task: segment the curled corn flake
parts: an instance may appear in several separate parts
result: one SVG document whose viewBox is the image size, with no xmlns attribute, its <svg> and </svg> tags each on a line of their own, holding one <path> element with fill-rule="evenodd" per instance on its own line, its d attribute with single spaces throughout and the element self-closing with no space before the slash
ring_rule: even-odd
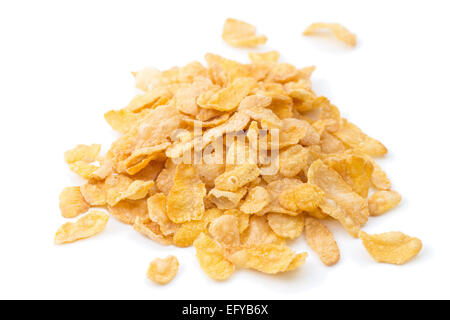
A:
<svg viewBox="0 0 450 320">
<path fill-rule="evenodd" d="M 106 205 L 107 199 L 107 194 L 108 188 L 104 181 L 89 181 L 79 188 L 84 198 L 91 206 L 101 206 Z"/>
<path fill-rule="evenodd" d="M 123 200 L 113 206 L 108 206 L 108 209 L 112 216 L 113 216 L 120 221 L 126 224 L 133 224 L 138 217 L 143 219 L 148 217 L 147 203 L 145 199 L 139 200 Z"/>
<path fill-rule="evenodd" d="M 317 209 L 322 202 L 324 198 L 324 193 L 318 186 L 308 183 L 293 186 L 285 190 L 279 195 L 278 199 L 281 206 L 288 210 L 298 212 L 305 211 L 312 212 Z"/>
<path fill-rule="evenodd" d="M 333 235 L 325 225 L 321 223 L 317 220 L 313 218 L 307 217 L 305 225 L 305 233 L 306 239 L 308 246 L 318 254 L 320 259 L 325 265 L 329 266 L 333 265 L 339 261 L 340 257 L 340 252 L 336 242 Z"/>
<path fill-rule="evenodd" d="M 255 86 L 255 80 L 252 78 L 237 78 L 232 84 L 216 93 L 207 100 L 206 104 L 202 106 L 203 108 L 212 109 L 220 111 L 232 111 L 237 108 L 242 99 L 246 97 L 249 93 L 251 89 Z"/>
<path fill-rule="evenodd" d="M 320 204 L 320 209 L 327 214 L 340 222 L 352 236 L 357 237 L 360 227 L 367 222 L 369 214 L 367 201 L 356 193 L 351 188 L 336 171 L 325 165 L 321 160 L 317 160 L 310 166 L 308 173 L 308 179 L 309 183 L 315 184 L 324 191 L 325 195 L 324 201 Z"/>
<path fill-rule="evenodd" d="M 69 166 L 70 170 L 85 179 L 88 180 L 94 177 L 94 173 L 97 171 L 98 167 L 96 166 L 83 161 L 75 161 L 77 162 L 70 163 Z"/>
<path fill-rule="evenodd" d="M 285 238 L 294 239 L 300 236 L 303 231 L 305 223 L 305 219 L 303 215 L 295 216 L 290 216 L 285 214 L 277 213 L 268 213 L 267 216 L 267 220 L 270 227 L 278 236 Z"/>
<path fill-rule="evenodd" d="M 243 203 L 240 207 L 240 209 L 243 213 L 250 214 L 256 213 L 260 211 L 270 203 L 271 197 L 267 190 L 260 186 L 257 186 L 251 189 L 250 189 Z"/>
<path fill-rule="evenodd" d="M 326 154 L 339 153 L 345 151 L 345 146 L 342 141 L 336 138 L 336 137 L 326 131 L 322 133 L 320 143 L 321 151 Z"/>
<path fill-rule="evenodd" d="M 203 148 L 213 142 L 218 138 L 222 136 L 227 133 L 236 132 L 244 129 L 250 121 L 250 117 L 246 114 L 239 112 L 235 112 L 227 121 L 220 125 L 214 128 L 208 129 L 203 135 L 202 144 Z"/>
<path fill-rule="evenodd" d="M 138 114 L 125 109 L 119 110 L 111 110 L 104 114 L 105 119 L 111 127 L 113 129 L 123 134 L 127 132 L 134 126 L 138 123 L 139 120 L 143 118 L 144 111 Z"/>
<path fill-rule="evenodd" d="M 225 191 L 214 188 L 209 191 L 208 195 L 208 199 L 217 206 L 218 209 L 233 209 L 237 207 L 241 199 L 245 196 L 247 192 L 247 188 L 241 188 L 234 192 L 229 191 Z"/>
<path fill-rule="evenodd" d="M 154 259 L 150 264 L 147 273 L 147 277 L 151 280 L 159 284 L 163 285 L 169 283 L 176 276 L 179 266 L 178 259 L 174 256 L 170 255 L 163 259 L 159 258 Z"/>
<path fill-rule="evenodd" d="M 214 240 L 223 246 L 227 247 L 234 247 L 240 244 L 239 219 L 233 215 L 227 215 L 225 214 L 213 220 L 209 226 L 209 232 Z"/>
<path fill-rule="evenodd" d="M 68 243 L 93 236 L 103 231 L 106 226 L 109 216 L 108 214 L 99 210 L 93 210 L 80 218 L 75 222 L 69 222 L 64 224 L 57 230 L 54 241 L 55 241 L 55 244 L 61 244 Z"/>
<path fill-rule="evenodd" d="M 199 178 L 194 166 L 185 164 L 179 164 L 175 172 L 174 183 L 167 198 L 167 215 L 172 222 L 181 223 L 193 220 L 200 220 L 202 217 L 205 210 L 203 199 L 206 194 L 206 188 Z"/>
<path fill-rule="evenodd" d="M 401 201 L 401 196 L 398 192 L 394 191 L 375 191 L 370 197 L 368 201 L 370 216 L 378 216 L 383 214 L 393 208 L 397 206 Z"/>
<path fill-rule="evenodd" d="M 209 237 L 202 232 L 194 242 L 194 246 L 196 250 L 196 256 L 199 263 L 201 267 L 206 274 L 213 279 L 218 280 L 225 280 L 229 278 L 233 273 L 235 269 L 235 266 L 225 258 L 219 245 L 213 240 Z"/>
<path fill-rule="evenodd" d="M 284 245 L 268 244 L 262 244 L 262 245 L 243 248 L 230 254 L 227 258 L 238 267 L 253 269 L 264 273 L 273 274 L 292 270 L 302 264 L 302 258 L 303 256 L 297 257 L 293 250 Z"/>
<path fill-rule="evenodd" d="M 215 187 L 221 190 L 234 192 L 249 183 L 256 179 L 260 174 L 260 170 L 256 164 L 243 164 L 238 166 L 232 170 L 226 172 L 219 176 L 215 180 Z"/>
<path fill-rule="evenodd" d="M 228 18 L 225 22 L 223 29 L 222 36 L 223 40 L 230 45 L 236 47 L 255 47 L 264 43 L 268 40 L 264 35 L 256 35 L 256 28 L 248 23 L 239 20 Z"/>
<path fill-rule="evenodd" d="M 232 210 L 227 210 L 222 213 L 225 215 L 232 215 L 238 218 L 238 223 L 239 233 L 241 234 L 248 228 L 249 224 L 250 215 L 242 213 L 242 212 L 236 209 L 230 209 Z"/>
<path fill-rule="evenodd" d="M 90 163 L 95 161 L 100 151 L 101 146 L 99 144 L 95 144 L 89 145 L 79 144 L 81 145 L 78 145 L 74 148 L 65 152 L 64 156 L 66 163 L 71 164 L 80 161 L 87 162 L 85 163 Z"/>
<path fill-rule="evenodd" d="M 162 193 L 157 193 L 147 199 L 148 215 L 151 220 L 159 225 L 161 231 L 163 235 L 167 236 L 175 233 L 178 228 L 178 225 L 169 220 L 167 216 L 167 203 L 166 196 Z"/>
<path fill-rule="evenodd" d="M 161 77 L 161 72 L 157 69 L 153 67 L 147 67 L 137 72 L 133 73 L 134 77 L 135 77 L 136 87 L 137 88 L 145 92 L 149 89 L 149 86 L 153 86 L 159 84 Z"/>
<path fill-rule="evenodd" d="M 61 212 L 62 216 L 66 218 L 73 218 L 87 211 L 91 207 L 85 200 L 82 194 L 81 195 L 80 187 L 76 186 L 77 187 L 68 187 L 64 188 L 60 194 L 59 199 L 59 205 Z"/>
<path fill-rule="evenodd" d="M 409 261 L 421 251 L 422 247 L 422 243 L 420 239 L 408 236 L 400 232 L 390 232 L 370 235 L 362 231 L 359 234 L 360 239 L 362 239 L 364 247 L 374 259 L 379 262 L 401 265 Z"/>
<path fill-rule="evenodd" d="M 255 63 L 275 63 L 279 60 L 280 55 L 278 51 L 269 51 L 267 52 L 259 53 L 253 52 L 249 52 L 248 55 L 251 61 Z"/>
<path fill-rule="evenodd" d="M 379 165 L 372 161 L 374 168 L 371 178 L 371 181 L 374 186 L 378 189 L 383 190 L 390 190 L 391 188 L 391 183 L 387 175 L 382 169 Z"/>
<path fill-rule="evenodd" d="M 168 245 L 172 244 L 172 236 L 164 236 L 161 231 L 158 224 L 153 222 L 149 219 L 150 218 L 137 216 L 133 224 L 133 229 L 138 232 L 150 239 L 155 241 L 163 245 Z"/>
<path fill-rule="evenodd" d="M 250 218 L 248 228 L 242 233 L 241 240 L 242 244 L 246 246 L 257 246 L 270 243 L 275 244 L 284 244 L 284 239 L 280 237 L 271 229 L 267 220 L 266 216 L 260 216 L 252 215 Z"/>
<path fill-rule="evenodd" d="M 387 151 L 386 147 L 380 142 L 370 137 L 365 134 L 355 125 L 342 117 L 340 125 L 339 130 L 333 133 L 333 134 L 347 145 L 370 156 L 377 157 L 385 155 Z"/>
<path fill-rule="evenodd" d="M 215 179 L 220 175 L 224 173 L 225 169 L 225 165 L 224 164 L 220 164 L 212 163 L 213 164 L 201 163 L 203 164 L 196 165 L 197 170 L 200 178 L 205 184 L 207 188 L 213 188 Z"/>
<path fill-rule="evenodd" d="M 328 166 L 336 171 L 341 175 L 345 182 L 351 186 L 354 192 L 365 198 L 367 197 L 371 184 L 371 179 L 373 172 L 373 166 L 371 162 L 360 156 L 351 154 L 346 154 L 328 158 L 325 162 Z"/>
<path fill-rule="evenodd" d="M 296 254 L 294 258 L 290 263 L 285 271 L 285 272 L 290 271 L 292 271 L 302 266 L 306 261 L 307 256 L 308 258 L 308 253 L 304 252 L 302 253 L 300 253 Z"/>
<path fill-rule="evenodd" d="M 337 39 L 351 46 L 356 46 L 356 35 L 352 33 L 345 27 L 337 23 L 312 23 L 303 33 L 303 35 L 311 35 L 315 34 L 318 30 L 325 29 L 329 30 Z"/>
</svg>

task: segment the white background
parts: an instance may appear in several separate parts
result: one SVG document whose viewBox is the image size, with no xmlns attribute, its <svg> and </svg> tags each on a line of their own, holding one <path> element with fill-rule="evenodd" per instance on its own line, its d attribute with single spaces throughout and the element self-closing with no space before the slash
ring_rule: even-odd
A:
<svg viewBox="0 0 450 320">
<path fill-rule="evenodd" d="M 449 298 L 449 220 L 449 82 L 450 66 L 448 1 L 193 1 L 186 1 L 1 1 L 0 8 L 1 205 L 0 210 L 0 298 L 123 298 L 156 299 L 208 298 L 215 299 L 415 298 Z M 163 69 L 197 60 L 203 61 L 204 52 L 214 52 L 242 61 L 247 61 L 247 50 L 229 48 L 220 38 L 223 22 L 229 16 L 253 23 L 269 40 L 261 50 L 280 50 L 282 59 L 300 67 L 314 65 L 313 88 L 318 94 L 327 95 L 343 114 L 369 134 L 381 140 L 391 152 L 380 162 L 391 178 L 394 188 L 403 194 L 403 202 L 398 208 L 382 217 L 371 219 L 365 229 L 368 233 L 398 230 L 423 239 L 424 250 L 410 263 L 401 267 L 374 263 L 359 242 L 336 225 L 330 225 L 341 248 L 341 262 L 330 268 L 322 265 L 315 254 L 311 253 L 306 265 L 299 271 L 277 276 L 269 276 L 250 271 L 238 271 L 228 282 L 215 282 L 203 274 L 194 256 L 194 250 L 160 246 L 111 218 L 106 230 L 97 237 L 58 247 L 53 244 L 54 231 L 65 221 L 59 214 L 58 195 L 63 186 L 83 183 L 70 173 L 63 160 L 63 152 L 79 143 L 102 143 L 104 152 L 116 136 L 103 119 L 104 111 L 124 107 L 136 92 L 131 72 L 150 65 Z M 318 21 L 340 22 L 358 35 L 358 46 L 350 49 L 330 38 L 302 37 L 301 32 L 309 23 Z M 144 274 L 152 258 L 175 254 L 180 262 L 179 274 L 169 285 L 162 287 L 149 282 Z M 292 245 L 297 250 L 309 250 L 301 238 Z"/>
</svg>

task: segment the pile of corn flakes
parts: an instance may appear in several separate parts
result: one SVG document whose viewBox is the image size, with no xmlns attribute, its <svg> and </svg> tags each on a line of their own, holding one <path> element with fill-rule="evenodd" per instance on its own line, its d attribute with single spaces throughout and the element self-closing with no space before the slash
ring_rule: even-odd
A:
<svg viewBox="0 0 450 320">
<path fill-rule="evenodd" d="M 74 218 L 85 213 L 78 221 L 64 224 L 56 232 L 55 243 L 62 244 L 93 236 L 105 229 L 109 216 L 106 212 L 143 235 L 161 244 L 182 247 L 194 246 L 200 267 L 211 279 L 224 280 L 232 276 L 236 268 L 249 268 L 271 275 L 296 269 L 304 264 L 308 256 L 306 252 L 297 253 L 288 246 L 289 242 L 305 234 L 306 243 L 326 266 L 336 265 L 340 258 L 340 248 L 323 220 L 335 220 L 345 228 L 351 236 L 361 239 L 366 250 L 376 261 L 394 264 L 404 264 L 418 254 L 422 246 L 421 240 L 396 232 L 370 235 L 360 230 L 371 217 L 382 215 L 399 204 L 401 196 L 393 190 L 386 174 L 373 159 L 387 154 L 385 146 L 340 115 L 340 110 L 326 98 L 315 94 L 310 79 L 315 67 L 298 68 L 288 63 L 278 62 L 279 52 L 271 51 L 263 53 L 249 52 L 250 63 L 239 63 L 211 53 L 205 55 L 206 65 L 197 62 L 163 71 L 147 68 L 133 74 L 142 93 L 133 98 L 124 109 L 107 111 L 105 118 L 109 125 L 121 134 L 104 157 L 100 155 L 100 145 L 79 145 L 65 153 L 65 160 L 72 171 L 87 180 L 82 186 L 67 187 L 60 193 L 60 209 L 64 218 Z M 227 19 L 222 37 L 230 45 L 238 47 L 252 47 L 266 43 L 267 37 L 257 34 L 254 27 L 242 21 Z M 176 256 L 151 261 L 147 276 L 161 285 L 175 278 L 179 265 Z M 306 30 L 308 34 L 318 28 L 330 28 L 338 38 L 354 46 L 356 39 L 346 29 L 335 24 L 314 24 Z"/>
</svg>

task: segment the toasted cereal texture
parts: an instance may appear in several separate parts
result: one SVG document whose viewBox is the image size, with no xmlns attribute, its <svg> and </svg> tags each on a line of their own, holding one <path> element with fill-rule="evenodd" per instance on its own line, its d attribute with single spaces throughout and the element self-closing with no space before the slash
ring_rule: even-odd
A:
<svg viewBox="0 0 450 320">
<path fill-rule="evenodd" d="M 343 26 L 337 23 L 312 23 L 303 33 L 303 35 L 311 35 L 315 34 L 318 30 L 325 29 L 329 30 L 337 39 L 351 46 L 356 46 L 356 36 Z"/>
<path fill-rule="evenodd" d="M 159 258 L 154 259 L 150 264 L 147 273 L 147 277 L 154 282 L 159 284 L 164 285 L 168 283 L 173 280 L 177 273 L 179 266 L 179 264 L 177 259 L 174 255 L 170 255 L 163 259 Z"/>
<path fill-rule="evenodd" d="M 248 214 L 252 214 L 256 213 L 260 211 L 270 203 L 271 199 L 270 195 L 266 189 L 260 186 L 257 186 L 251 189 L 250 189 L 243 203 L 240 207 L 240 210 L 244 213 Z"/>
<path fill-rule="evenodd" d="M 144 219 L 148 217 L 148 212 L 147 203 L 145 199 L 139 200 L 123 200 L 113 206 L 108 206 L 108 209 L 112 216 L 113 216 L 120 221 L 126 224 L 130 224 L 132 225 L 137 217 Z"/>
<path fill-rule="evenodd" d="M 265 273 L 274 274 L 286 271 L 290 271 L 302 265 L 303 259 L 298 258 L 292 249 L 284 245 L 270 244 L 261 244 L 263 245 L 249 247 L 245 247 L 230 254 L 227 258 L 238 267 L 253 269 Z"/>
<path fill-rule="evenodd" d="M 73 218 L 87 211 L 91 207 L 85 200 L 80 190 L 79 185 L 74 187 L 68 187 L 64 188 L 60 194 L 59 199 L 59 205 L 61 212 L 62 216 L 66 218 Z"/>
<path fill-rule="evenodd" d="M 243 164 L 239 165 L 234 169 L 226 172 L 215 179 L 215 187 L 221 190 L 235 192 L 235 191 L 256 179 L 260 174 L 260 170 L 256 164 Z"/>
<path fill-rule="evenodd" d="M 215 188 L 210 190 L 207 197 L 210 201 L 216 205 L 218 209 L 222 209 L 226 210 L 229 209 L 233 209 L 237 207 L 241 199 L 245 196 L 247 192 L 247 188 L 243 187 L 234 192 L 220 190 Z"/>
<path fill-rule="evenodd" d="M 303 215 L 295 216 L 290 216 L 285 214 L 279 213 L 268 213 L 267 216 L 267 220 L 269 225 L 274 232 L 279 236 L 285 238 L 294 239 L 300 236 L 303 231 L 305 224 L 305 219 Z"/>
<path fill-rule="evenodd" d="M 309 183 L 293 186 L 285 190 L 280 194 L 278 198 L 279 202 L 283 208 L 293 211 L 298 212 L 304 211 L 313 212 L 317 209 L 322 202 L 325 195 L 323 191 L 317 186 Z"/>
<path fill-rule="evenodd" d="M 55 244 L 61 244 L 70 243 L 75 241 L 93 236 L 99 233 L 105 229 L 109 216 L 108 214 L 102 211 L 98 210 L 93 210 L 88 213 L 79 219 L 75 222 L 69 222 L 62 225 L 57 231 L 54 238 Z"/>
<path fill-rule="evenodd" d="M 357 237 L 360 227 L 367 222 L 369 214 L 367 200 L 363 198 L 353 191 L 351 187 L 347 184 L 337 172 L 327 166 L 320 160 L 316 160 L 309 169 L 308 174 L 308 181 L 316 185 L 324 191 L 325 195 L 324 200 L 319 206 L 322 211 L 340 222 L 352 236 Z"/>
<path fill-rule="evenodd" d="M 167 236 L 163 235 L 158 224 L 152 221 L 148 218 L 138 217 L 135 218 L 133 225 L 133 229 L 146 237 L 163 245 L 168 245 L 172 244 L 173 240 L 173 236 Z"/>
<path fill-rule="evenodd" d="M 323 224 L 317 220 L 313 218 L 307 217 L 305 223 L 305 234 L 307 243 L 309 247 L 317 253 L 320 259 L 325 265 L 330 266 L 336 264 L 340 258 L 340 252 L 336 242 L 333 235 L 327 227 Z"/>
<path fill-rule="evenodd" d="M 273 244 L 283 244 L 285 243 L 284 239 L 276 234 L 270 227 L 266 216 L 260 216 L 252 215 L 249 220 L 249 224 L 245 231 L 241 235 L 241 241 L 243 245 L 248 246 L 257 246 L 270 243 Z"/>
<path fill-rule="evenodd" d="M 256 35 L 256 28 L 253 26 L 245 22 L 239 20 L 228 18 L 225 22 L 223 29 L 222 36 L 223 40 L 230 45 L 234 47 L 255 47 L 265 43 L 268 39 L 263 35 Z"/>
<path fill-rule="evenodd" d="M 99 144 L 87 145 L 81 144 L 79 145 L 78 145 L 74 148 L 65 152 L 64 155 L 65 161 L 69 164 L 81 161 L 88 163 L 94 162 L 96 159 L 100 151 L 101 146 Z"/>
<path fill-rule="evenodd" d="M 204 233 L 201 233 L 198 238 L 194 242 L 194 246 L 196 250 L 196 256 L 199 263 L 204 272 L 211 278 L 215 280 L 225 280 L 231 277 L 235 270 L 235 266 L 229 261 L 225 258 L 220 247 L 217 243 Z"/>
<path fill-rule="evenodd" d="M 340 125 L 339 130 L 333 133 L 336 137 L 340 139 L 346 145 L 373 157 L 379 157 L 385 155 L 387 151 L 386 147 L 380 142 L 370 137 L 365 134 L 355 125 L 342 117 Z"/>
<path fill-rule="evenodd" d="M 221 245 L 225 247 L 235 247 L 240 245 L 239 219 L 233 215 L 223 215 L 213 220 L 209 226 L 209 232 L 213 239 Z"/>
<path fill-rule="evenodd" d="M 400 265 L 404 264 L 416 256 L 422 250 L 422 243 L 420 239 L 411 237 L 400 232 L 390 232 L 370 235 L 362 231 L 359 234 L 360 239 L 362 239 L 364 246 L 373 259 L 379 262 Z"/>
<path fill-rule="evenodd" d="M 147 199 L 148 215 L 150 220 L 158 224 L 163 235 L 167 236 L 175 233 L 179 226 L 171 221 L 167 216 L 167 201 L 166 196 L 162 193 L 157 193 Z"/>
<path fill-rule="evenodd" d="M 173 187 L 171 189 L 167 198 L 167 215 L 170 220 L 176 223 L 181 223 L 193 220 L 200 220 L 202 217 L 205 210 L 203 199 L 206 194 L 206 189 L 199 177 L 194 166 L 185 164 L 179 164 L 176 170 Z"/>
<path fill-rule="evenodd" d="M 368 201 L 369 207 L 369 211 L 371 216 L 378 216 L 383 214 L 395 207 L 401 202 L 401 196 L 398 192 L 394 191 L 385 191 L 377 191 L 373 193 L 370 197 Z"/>
<path fill-rule="evenodd" d="M 208 227 L 211 222 L 222 215 L 222 211 L 215 208 L 206 210 L 202 220 L 197 220 L 186 222 L 180 225 L 175 232 L 173 239 L 173 244 L 179 247 L 187 247 L 191 246 L 197 237 L 203 232 L 207 232 Z"/>
</svg>

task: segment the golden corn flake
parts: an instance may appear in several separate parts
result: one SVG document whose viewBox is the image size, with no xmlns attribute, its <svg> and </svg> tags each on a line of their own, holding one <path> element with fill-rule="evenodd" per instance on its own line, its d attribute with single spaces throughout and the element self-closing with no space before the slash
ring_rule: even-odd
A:
<svg viewBox="0 0 450 320">
<path fill-rule="evenodd" d="M 225 258 L 219 245 L 213 240 L 208 236 L 203 233 L 201 233 L 198 238 L 194 242 L 194 246 L 196 250 L 196 256 L 199 263 L 204 272 L 211 278 L 215 280 L 225 280 L 229 278 L 234 273 L 235 267 L 232 263 Z"/>
<path fill-rule="evenodd" d="M 279 60 L 280 55 L 278 51 L 269 51 L 267 52 L 259 53 L 253 52 L 249 52 L 248 55 L 251 61 L 255 63 L 275 63 Z"/>
<path fill-rule="evenodd" d="M 379 262 L 401 265 L 409 261 L 417 255 L 422 250 L 422 243 L 420 239 L 411 237 L 400 232 L 392 232 L 370 235 L 362 231 L 359 234 L 360 239 L 362 239 L 364 247 L 374 259 Z"/>
<path fill-rule="evenodd" d="M 260 174 L 260 170 L 256 164 L 243 164 L 239 165 L 234 169 L 226 172 L 215 179 L 215 187 L 221 190 L 234 192 L 235 191 L 256 179 Z"/>
<path fill-rule="evenodd" d="M 232 215 L 238 218 L 238 223 L 239 233 L 241 234 L 247 229 L 249 225 L 250 215 L 244 213 L 236 209 L 230 209 L 232 210 L 227 210 L 222 213 L 225 215 Z"/>
<path fill-rule="evenodd" d="M 371 184 L 371 179 L 373 172 L 373 166 L 371 162 L 360 156 L 351 154 L 342 155 L 328 158 L 325 162 L 328 166 L 338 172 L 347 184 L 351 186 L 354 192 L 365 198 L 367 197 Z"/>
<path fill-rule="evenodd" d="M 81 186 L 80 190 L 86 202 L 92 206 L 101 206 L 106 205 L 107 201 L 107 197 L 108 187 L 104 181 L 89 181 Z"/>
<path fill-rule="evenodd" d="M 324 200 L 320 206 L 321 210 L 341 223 L 353 237 L 357 237 L 360 227 L 367 222 L 369 214 L 367 200 L 363 198 L 356 193 L 351 188 L 336 171 L 325 165 L 321 160 L 317 160 L 310 166 L 308 173 L 308 182 L 314 184 L 323 190 L 325 194 Z"/>
<path fill-rule="evenodd" d="M 119 202 L 113 206 L 108 206 L 108 209 L 112 216 L 113 216 L 120 221 L 126 224 L 134 224 L 136 218 L 141 218 L 143 219 L 148 217 L 147 203 L 145 199 L 144 199 L 134 201 L 132 200 L 123 200 Z"/>
<path fill-rule="evenodd" d="M 260 186 L 257 186 L 251 189 L 250 189 L 243 203 L 240 207 L 240 209 L 243 213 L 250 214 L 256 213 L 260 211 L 270 203 L 271 199 L 270 195 L 266 189 Z"/>
<path fill-rule="evenodd" d="M 193 220 L 200 220 L 202 217 L 205 210 L 203 200 L 206 194 L 206 189 L 204 183 L 202 183 L 198 175 L 194 166 L 185 164 L 179 164 L 175 172 L 174 183 L 167 198 L 167 215 L 172 222 L 181 223 Z"/>
<path fill-rule="evenodd" d="M 243 187 L 234 192 L 220 190 L 215 188 L 210 190 L 208 194 L 208 200 L 215 204 L 218 209 L 232 209 L 236 208 L 241 200 L 247 193 L 247 188 Z"/>
<path fill-rule="evenodd" d="M 270 227 L 266 216 L 260 216 L 252 215 L 250 218 L 248 228 L 242 233 L 241 240 L 242 244 L 246 246 L 257 246 L 270 243 L 275 244 L 284 244 L 284 239 L 276 234 Z"/>
<path fill-rule="evenodd" d="M 168 235 L 174 234 L 177 229 L 178 229 L 178 225 L 169 220 L 167 216 L 167 201 L 166 196 L 162 193 L 157 193 L 147 199 L 148 213 L 149 219 L 158 224 L 163 235 L 167 236 Z"/>
<path fill-rule="evenodd" d="M 91 207 L 85 200 L 80 190 L 80 187 L 68 187 L 64 188 L 60 194 L 59 199 L 59 205 L 61 212 L 62 216 L 66 218 L 73 218 L 87 211 Z"/>
<path fill-rule="evenodd" d="M 325 265 L 329 266 L 333 265 L 339 261 L 340 257 L 340 252 L 336 242 L 333 235 L 326 226 L 317 220 L 313 218 L 307 217 L 305 224 L 305 233 L 306 239 L 308 246 L 318 254 L 320 259 Z"/>
<path fill-rule="evenodd" d="M 240 244 L 239 219 L 233 215 L 222 215 L 211 222 L 209 226 L 209 232 L 214 240 L 218 242 L 220 245 L 225 246 L 234 247 Z"/>
<path fill-rule="evenodd" d="M 356 36 L 343 26 L 337 23 L 312 23 L 303 33 L 303 35 L 311 35 L 315 34 L 318 30 L 326 29 L 330 31 L 337 39 L 351 46 L 356 46 Z"/>
<path fill-rule="evenodd" d="M 370 156 L 377 157 L 384 156 L 387 152 L 386 147 L 380 142 L 368 136 L 361 131 L 358 127 L 342 117 L 340 125 L 339 130 L 333 133 L 336 137 L 340 139 L 346 145 L 364 153 Z"/>
<path fill-rule="evenodd" d="M 212 109 L 220 111 L 232 111 L 237 108 L 242 99 L 246 97 L 249 93 L 251 89 L 255 86 L 256 82 L 253 78 L 237 78 L 232 84 L 225 88 L 219 91 L 208 99 L 206 103 L 202 106 L 203 108 Z"/>
<path fill-rule="evenodd" d="M 245 22 L 230 18 L 228 18 L 225 22 L 223 29 L 222 38 L 225 42 L 234 47 L 255 47 L 262 44 L 266 43 L 267 39 L 264 35 L 256 35 L 256 28 L 253 26 Z"/>
<path fill-rule="evenodd" d="M 305 219 L 303 215 L 295 216 L 290 216 L 285 214 L 277 213 L 268 213 L 267 216 L 267 220 L 269 225 L 274 232 L 279 236 L 285 238 L 294 239 L 300 236 L 303 231 L 305 223 Z"/>
<path fill-rule="evenodd" d="M 64 153 L 64 156 L 66 163 L 71 164 L 80 161 L 82 161 L 86 163 L 90 163 L 95 161 L 100 151 L 101 146 L 99 144 L 87 145 L 80 144 L 73 149 L 69 150 Z"/>
<path fill-rule="evenodd" d="M 150 218 L 137 216 L 134 221 L 133 225 L 133 229 L 146 237 L 163 245 L 168 245 L 172 244 L 172 236 L 164 236 L 161 231 L 158 224 L 153 222 L 149 219 Z"/>
<path fill-rule="evenodd" d="M 280 205 L 284 208 L 288 210 L 298 212 L 305 211 L 312 212 L 317 209 L 322 202 L 324 198 L 324 193 L 318 186 L 308 183 L 293 186 L 281 192 L 278 198 Z"/>
<path fill-rule="evenodd" d="M 401 196 L 398 192 L 394 191 L 375 191 L 370 197 L 368 201 L 369 207 L 369 211 L 371 216 L 378 216 L 383 214 L 395 207 L 401 202 Z"/>
<path fill-rule="evenodd" d="M 93 178 L 94 173 L 100 168 L 96 166 L 83 161 L 75 161 L 77 162 L 70 163 L 69 166 L 70 170 L 83 178 L 87 180 Z"/>
<path fill-rule="evenodd" d="M 308 154 L 308 150 L 304 148 L 300 145 L 295 145 L 283 150 L 280 154 L 280 173 L 284 176 L 289 178 L 294 177 L 307 165 Z"/>
<path fill-rule="evenodd" d="M 391 183 L 387 175 L 380 166 L 373 161 L 372 162 L 374 169 L 371 178 L 372 183 L 377 189 L 382 190 L 390 190 L 391 188 Z"/>
<path fill-rule="evenodd" d="M 297 257 L 294 251 L 285 245 L 269 244 L 261 244 L 263 245 L 249 247 L 245 247 L 227 256 L 228 259 L 238 267 L 253 269 L 264 273 L 273 274 L 292 270 L 300 266 L 304 256 Z"/>
<path fill-rule="evenodd" d="M 176 275 L 178 270 L 179 264 L 177 258 L 174 256 L 170 255 L 163 259 L 159 258 L 154 259 L 150 264 L 147 273 L 148 278 L 156 283 L 164 285 L 170 282 Z"/>
<path fill-rule="evenodd" d="M 68 243 L 93 236 L 99 233 L 105 229 L 109 216 L 108 214 L 99 210 L 93 210 L 88 213 L 82 217 L 75 222 L 70 222 L 66 223 L 59 228 L 56 233 L 54 240 L 56 244 L 61 244 Z"/>
</svg>

